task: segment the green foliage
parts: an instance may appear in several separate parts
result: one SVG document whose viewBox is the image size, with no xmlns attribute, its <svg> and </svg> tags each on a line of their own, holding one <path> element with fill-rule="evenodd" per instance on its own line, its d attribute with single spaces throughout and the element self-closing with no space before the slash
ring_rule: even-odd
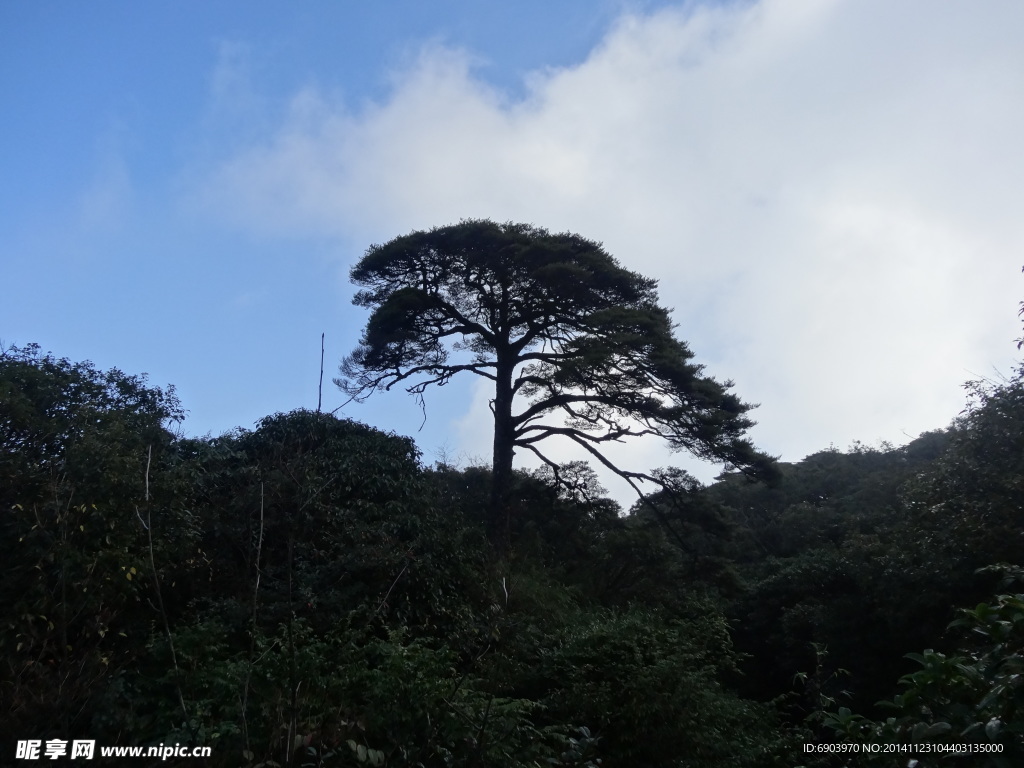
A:
<svg viewBox="0 0 1024 768">
<path fill-rule="evenodd" d="M 555 756 L 564 744 L 564 729 L 539 729 L 530 718 L 535 705 L 527 700 L 500 699 L 480 691 L 471 677 L 459 672 L 453 651 L 434 648 L 422 640 L 409 640 L 397 631 L 380 638 L 356 616 L 350 616 L 329 634 L 319 634 L 304 621 L 278 627 L 272 635 L 259 635 L 254 659 L 239 646 L 225 642 L 226 628 L 212 619 L 175 633 L 189 715 L 184 720 L 169 702 L 176 681 L 170 673 L 148 683 L 141 677 L 133 688 L 111 696 L 104 704 L 124 718 L 139 700 L 167 704 L 143 717 L 136 711 L 131 722 L 133 737 L 208 744 L 230 765 L 238 762 L 225 756 L 247 754 L 250 762 L 287 761 L 294 750 L 300 764 L 348 766 L 382 759 L 389 766 L 488 764 L 516 766 Z M 296 707 L 291 734 L 279 726 L 290 721 L 292 706 Z M 298 681 L 293 705 L 291 680 Z M 158 656 L 167 649 L 153 648 Z"/>
<path fill-rule="evenodd" d="M 771 489 L 729 475 L 702 493 L 719 505 L 732 530 L 722 545 L 746 589 L 733 597 L 728 613 L 736 619 L 736 646 L 749 657 L 741 690 L 756 697 L 771 698 L 789 690 L 794 676 L 815 668 L 814 644 L 828 648 L 826 678 L 838 668 L 850 669 L 853 704 L 866 708 L 890 690 L 891 680 L 906 671 L 905 653 L 935 641 L 951 618 L 950 562 L 935 540 L 923 535 L 906 512 L 903 489 L 926 471 L 949 439 L 943 433 L 927 433 L 903 448 L 854 446 L 847 452 L 832 450 L 811 455 L 801 463 L 782 466 L 782 481 Z M 791 702 L 799 718 L 815 710 L 815 703 L 800 697 Z"/>
<path fill-rule="evenodd" d="M 769 488 L 729 473 L 707 489 L 678 469 L 658 474 L 666 490 L 623 516 L 585 464 L 555 465 L 507 477 L 508 557 L 495 564 L 485 532 L 496 481 L 492 469 L 423 468 L 413 441 L 334 416 L 302 410 L 267 417 L 254 429 L 201 440 L 178 438 L 166 428 L 183 414 L 173 394 L 117 371 L 101 372 L 25 348 L 0 355 L 0 534 L 13 543 L 0 573 L 0 737 L 93 738 L 112 744 L 192 743 L 213 746 L 216 765 L 433 766 L 778 766 L 838 764 L 827 755 L 803 755 L 801 744 L 813 738 L 999 744 L 1004 752 L 979 756 L 973 765 L 1018 764 L 1023 756 L 1020 687 L 1024 596 L 1008 587 L 958 616 L 956 644 L 942 633 L 951 605 L 988 595 L 996 575 L 967 571 L 1001 554 L 1019 564 L 1022 407 L 1021 374 L 998 386 L 975 386 L 973 402 L 949 432 L 926 435 L 903 448 L 828 450 L 781 468 L 781 483 Z M 566 342 L 566 369 L 544 373 L 567 387 L 607 357 L 599 344 Z M 574 269 L 538 270 L 553 290 L 567 290 Z M 423 299 L 407 291 L 393 308 L 407 319 Z M 881 716 L 867 706 L 901 684 Z"/>
<path fill-rule="evenodd" d="M 719 683 L 722 675 L 735 670 L 726 626 L 712 606 L 698 603 L 691 606 L 695 616 L 687 620 L 668 620 L 649 610 L 584 614 L 561 630 L 541 651 L 536 666 L 536 684 L 546 690 L 541 700 L 550 718 L 574 718 L 587 724 L 599 739 L 606 766 L 651 765 L 762 765 L 771 743 L 774 718 L 769 709 L 727 694 Z"/>
<path fill-rule="evenodd" d="M 842 738 L 863 741 L 967 745 L 953 750 L 972 755 L 972 765 L 1002 768 L 1019 765 L 1024 757 L 1024 654 L 1024 593 L 997 594 L 990 603 L 980 603 L 973 609 L 964 609 L 951 626 L 965 633 L 964 643 L 954 656 L 931 650 L 908 655 L 920 668 L 900 678 L 901 692 L 881 705 L 892 714 L 885 721 L 875 722 L 842 709 L 826 718 L 826 724 Z M 1009 575 L 1005 585 L 1021 580 L 1024 572 L 1017 566 L 1002 566 L 991 569 Z M 946 764 L 945 751 L 921 760 L 921 767 Z"/>
<path fill-rule="evenodd" d="M 756 562 L 767 557 L 788 558 L 818 547 L 843 546 L 853 537 L 869 535 L 892 526 L 903 509 L 902 488 L 924 471 L 942 453 L 949 439 L 945 432 L 931 432 L 922 435 L 907 445 L 899 448 L 885 445 L 873 449 L 857 442 L 844 452 L 833 448 L 810 455 L 796 464 L 780 464 L 781 481 L 774 485 L 753 484 L 737 474 L 726 475 L 703 493 L 724 508 L 726 518 L 732 521 L 737 530 L 731 557 L 738 562 Z"/>
<path fill-rule="evenodd" d="M 193 519 L 169 498 L 176 479 L 163 473 L 172 437 L 164 425 L 183 416 L 173 391 L 147 387 L 144 379 L 40 354 L 37 346 L 6 349 L 0 356 L 0 537 L 8 545 L 0 576 L 0 651 L 3 655 L 0 682 L 0 736 L 7 740 L 34 723 L 38 735 L 82 733 L 101 680 L 133 664 L 147 633 L 146 621 L 139 622 L 140 607 L 153 597 L 142 516 L 160 499 L 156 521 L 176 527 L 178 551 L 187 554 L 194 540 Z"/>
<path fill-rule="evenodd" d="M 1022 558 L 1021 531 L 1024 527 L 1024 514 L 1020 502 L 1024 489 L 1024 366 L 1002 383 L 972 382 L 967 385 L 969 400 L 967 407 L 954 423 L 948 449 L 929 472 L 923 474 L 908 492 L 910 510 L 926 535 L 939 540 L 957 573 L 966 576 L 978 568 L 999 561 L 1018 563 Z"/>
</svg>

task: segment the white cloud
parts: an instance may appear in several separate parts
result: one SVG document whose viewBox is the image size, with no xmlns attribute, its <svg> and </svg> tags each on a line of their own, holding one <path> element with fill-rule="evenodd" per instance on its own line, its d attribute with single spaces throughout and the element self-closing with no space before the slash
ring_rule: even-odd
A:
<svg viewBox="0 0 1024 768">
<path fill-rule="evenodd" d="M 293 97 L 288 118 L 270 135 L 235 154 L 214 172 L 205 191 L 207 203 L 241 224 L 266 233 L 335 235 L 363 245 L 409 231 L 478 216 L 524 221 L 601 240 L 627 267 L 661 279 L 663 298 L 709 374 L 736 380 L 739 395 L 762 403 L 755 437 L 764 448 L 793 461 L 832 442 L 843 447 L 854 439 L 898 441 L 948 422 L 962 404 L 961 381 L 1012 360 L 1024 226 L 1018 210 L 1024 191 L 1024 51 L 1014 33 L 1024 25 L 1024 6 L 1012 1 L 967 5 L 853 0 L 766 0 L 756 4 L 692 5 L 647 16 L 624 16 L 586 60 L 573 67 L 530 73 L 526 98 L 515 102 L 476 77 L 469 54 L 432 46 L 398 76 L 388 100 L 356 111 L 309 88 Z M 476 436 L 459 449 L 479 453 Z"/>
</svg>

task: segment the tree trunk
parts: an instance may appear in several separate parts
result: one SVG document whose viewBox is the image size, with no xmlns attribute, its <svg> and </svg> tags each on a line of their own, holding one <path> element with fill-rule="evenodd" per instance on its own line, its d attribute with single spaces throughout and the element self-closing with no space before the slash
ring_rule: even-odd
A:
<svg viewBox="0 0 1024 768">
<path fill-rule="evenodd" d="M 488 512 L 488 536 L 500 558 L 508 553 L 510 544 L 509 531 L 513 457 L 514 429 L 512 421 L 512 377 L 514 366 L 499 354 L 496 375 L 495 397 L 493 402 L 494 420 L 494 431 L 491 500 Z"/>
</svg>

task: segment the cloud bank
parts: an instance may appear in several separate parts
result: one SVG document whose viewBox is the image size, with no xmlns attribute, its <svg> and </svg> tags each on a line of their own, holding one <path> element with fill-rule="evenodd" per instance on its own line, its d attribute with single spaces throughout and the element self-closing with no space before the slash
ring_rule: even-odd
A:
<svg viewBox="0 0 1024 768">
<path fill-rule="evenodd" d="M 353 106 L 311 87 L 293 95 L 284 120 L 219 163 L 201 191 L 207 207 L 240 226 L 267 236 L 333 237 L 358 249 L 409 231 L 473 217 L 527 221 L 554 231 L 575 231 L 602 242 L 628 268 L 660 279 L 662 298 L 708 374 L 734 381 L 742 398 L 759 403 L 755 441 L 789 461 L 832 444 L 843 447 L 855 439 L 900 441 L 948 423 L 963 405 L 961 382 L 1012 362 L 1024 249 L 1024 152 L 1024 51 L 1015 35 L 1024 25 L 1024 5 L 996 1 L 975 5 L 869 0 L 764 0 L 758 3 L 683 6 L 646 15 L 623 15 L 586 59 L 575 66 L 527 73 L 524 98 L 512 99 L 477 76 L 472 52 L 427 46 L 410 66 L 394 73 L 391 95 L 381 103 Z M 489 436 L 458 427 L 452 424 L 465 454 L 488 455 Z M 669 461 L 645 445 L 630 450 L 644 468 Z M 478 395 L 461 424 L 478 423 L 487 399 Z"/>
</svg>

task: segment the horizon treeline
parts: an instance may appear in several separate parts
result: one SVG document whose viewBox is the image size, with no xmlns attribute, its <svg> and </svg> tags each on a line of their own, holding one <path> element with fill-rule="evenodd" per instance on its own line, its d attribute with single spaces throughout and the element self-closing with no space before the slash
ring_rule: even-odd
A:
<svg viewBox="0 0 1024 768">
<path fill-rule="evenodd" d="M 12 763 L 17 740 L 90 739 L 102 745 L 186 744 L 213 748 L 210 765 L 256 766 L 751 766 L 1003 766 L 1024 759 L 1024 660 L 1024 368 L 1002 382 L 969 384 L 967 408 L 948 426 L 900 446 L 831 448 L 778 467 L 777 481 L 767 485 L 733 472 L 706 486 L 691 481 L 670 500 L 661 491 L 625 511 L 609 499 L 585 462 L 534 472 L 515 470 L 509 494 L 508 552 L 497 558 L 487 534 L 492 468 L 424 464 L 414 441 L 328 414 L 303 409 L 266 416 L 255 429 L 190 439 L 171 430 L 185 413 L 172 388 L 153 387 L 142 377 L 53 357 L 32 345 L 0 353 L 0 535 L 8 548 L 0 573 L 0 763 Z M 901 753 L 870 749 L 885 744 L 911 745 Z"/>
</svg>

